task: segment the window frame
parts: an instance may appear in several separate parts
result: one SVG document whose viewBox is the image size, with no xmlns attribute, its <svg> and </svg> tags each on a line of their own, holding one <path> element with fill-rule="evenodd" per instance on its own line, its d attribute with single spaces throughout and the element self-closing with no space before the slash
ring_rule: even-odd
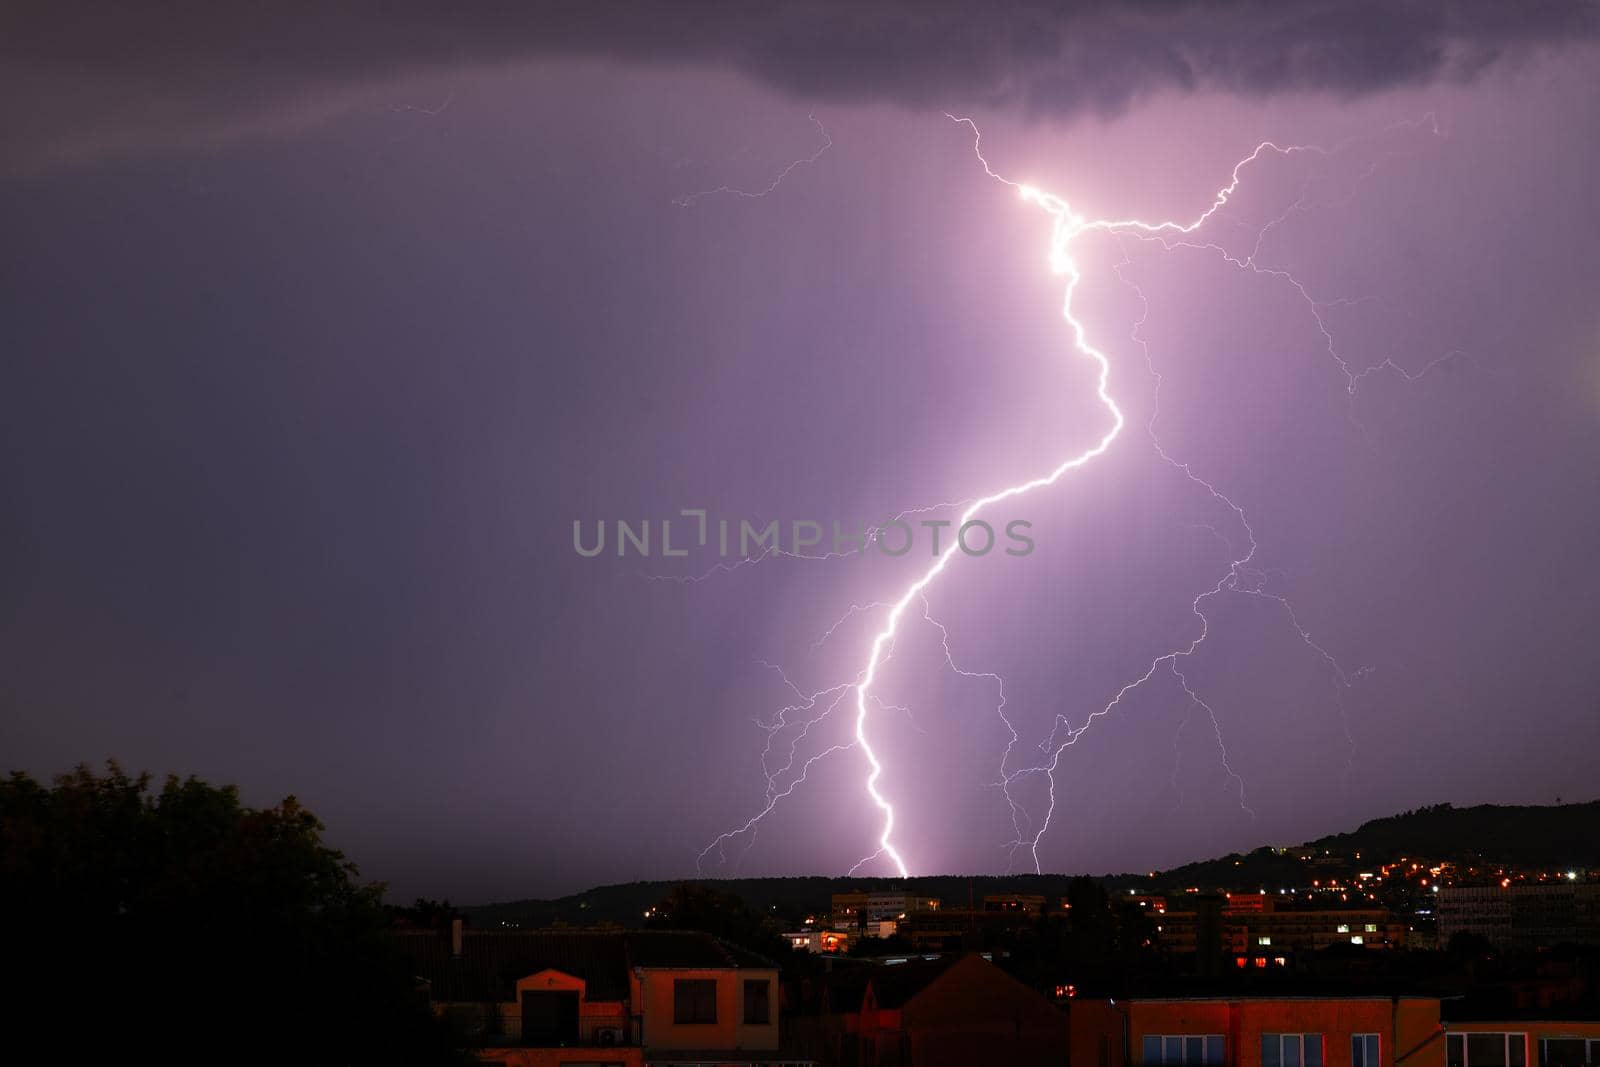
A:
<svg viewBox="0 0 1600 1067">
<path fill-rule="evenodd" d="M 675 978 L 673 982 L 674 1002 L 673 1025 L 715 1025 L 717 1021 L 717 980 L 713 978 Z M 704 1014 L 700 1009 L 709 1007 L 709 1018 L 697 1017 Z M 700 995 L 708 990 L 710 995 L 707 1002 Z"/>
<path fill-rule="evenodd" d="M 1538 1067 L 1548 1067 L 1549 1063 L 1547 1047 L 1550 1041 L 1579 1042 L 1584 1044 L 1584 1063 L 1590 1065 L 1600 1064 L 1600 1037 L 1588 1037 L 1584 1035 L 1555 1033 L 1543 1035 L 1539 1038 Z"/>
<path fill-rule="evenodd" d="M 1287 1032 L 1281 1033 L 1261 1031 L 1262 1050 L 1261 1061 L 1263 1067 L 1268 1067 L 1269 1063 L 1274 1067 L 1327 1067 L 1325 1034 L 1321 1032 Z M 1287 1042 L 1292 1041 L 1296 1048 L 1296 1059 L 1292 1065 L 1288 1064 L 1284 1051 Z M 1266 1052 L 1266 1045 L 1269 1040 L 1277 1040 L 1277 1056 L 1275 1061 L 1269 1061 Z M 1309 1063 L 1306 1054 L 1306 1048 L 1314 1041 L 1318 1054 L 1315 1064 Z"/>
<path fill-rule="evenodd" d="M 1164 1033 L 1160 1034 L 1142 1034 L 1140 1040 L 1141 1067 L 1221 1067 L 1225 1065 L 1227 1052 L 1226 1035 L 1219 1033 L 1189 1033 L 1177 1034 Z M 1146 1044 L 1153 1040 L 1160 1043 L 1161 1055 L 1153 1060 L 1145 1056 Z M 1188 1058 L 1189 1041 L 1200 1041 L 1200 1058 L 1192 1060 Z M 1167 1058 L 1168 1042 L 1177 1042 L 1178 1055 L 1176 1059 Z M 1216 1059 L 1211 1059 L 1208 1054 L 1209 1042 L 1216 1042 Z"/>
<path fill-rule="evenodd" d="M 1451 1058 L 1450 1046 L 1454 1042 L 1460 1042 L 1461 1055 L 1459 1059 L 1460 1067 L 1471 1067 L 1470 1050 L 1470 1038 L 1500 1037 L 1502 1041 L 1502 1056 L 1500 1065 L 1480 1063 L 1479 1067 L 1528 1067 L 1528 1031 L 1495 1031 L 1456 1030 L 1446 1032 L 1446 1067 L 1450 1067 L 1456 1061 Z M 1509 1053 L 1513 1038 L 1518 1039 L 1522 1050 L 1520 1060 L 1515 1063 Z"/>
<path fill-rule="evenodd" d="M 744 1025 L 768 1025 L 772 1022 L 771 1001 L 771 979 L 744 979 L 742 987 L 742 1021 Z M 759 1006 L 759 1019 L 752 1011 L 752 1006 Z M 752 994 L 759 989 L 759 994 L 752 999 Z"/>
<path fill-rule="evenodd" d="M 1381 1033 L 1371 1032 L 1360 1032 L 1351 1034 L 1351 1067 L 1381 1067 L 1383 1043 Z M 1369 1057 L 1367 1045 L 1369 1041 L 1373 1047 Z M 1359 1058 L 1356 1051 L 1359 1047 L 1361 1051 Z"/>
</svg>

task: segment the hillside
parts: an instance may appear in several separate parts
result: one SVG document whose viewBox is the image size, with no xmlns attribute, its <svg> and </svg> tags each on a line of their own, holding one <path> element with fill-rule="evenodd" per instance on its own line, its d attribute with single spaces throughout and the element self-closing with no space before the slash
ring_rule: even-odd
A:
<svg viewBox="0 0 1600 1067">
<path fill-rule="evenodd" d="M 1444 858 L 1471 857 L 1521 866 L 1600 867 L 1600 801 L 1556 806 L 1480 806 L 1457 808 L 1444 804 L 1370 821 L 1351 833 L 1330 836 L 1308 844 L 1333 851 L 1410 854 Z"/>
<path fill-rule="evenodd" d="M 1290 848 L 1264 846 L 1253 851 L 1192 863 L 1163 872 L 1101 876 L 1108 889 L 1150 891 L 1191 887 L 1222 889 L 1305 885 L 1306 862 L 1297 856 L 1311 849 L 1331 860 L 1340 856 L 1350 857 L 1349 867 L 1369 867 L 1404 856 L 1549 869 L 1600 869 L 1600 801 L 1554 806 L 1480 806 L 1456 808 L 1445 803 L 1370 821 L 1351 832 L 1333 835 Z M 827 909 L 832 893 L 902 886 L 909 891 L 940 898 L 953 908 L 992 894 L 1040 894 L 1052 900 L 1065 895 L 1071 875 L 1050 874 L 999 876 L 935 876 L 906 879 L 811 877 L 682 880 L 712 886 L 740 897 L 753 909 L 790 923 Z M 639 882 L 599 887 L 561 898 L 497 903 L 464 909 L 477 926 L 493 926 L 504 922 L 532 928 L 560 922 L 582 926 L 606 922 L 634 925 L 681 880 Z"/>
</svg>

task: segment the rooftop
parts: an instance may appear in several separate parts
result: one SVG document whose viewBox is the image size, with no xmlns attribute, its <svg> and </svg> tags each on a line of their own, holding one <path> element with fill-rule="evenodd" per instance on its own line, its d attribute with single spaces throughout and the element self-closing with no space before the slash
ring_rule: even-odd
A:
<svg viewBox="0 0 1600 1067">
<path fill-rule="evenodd" d="M 452 935 L 448 930 L 396 931 L 393 936 L 417 976 L 430 983 L 433 999 L 443 1002 L 484 1002 L 514 1000 L 516 980 L 549 968 L 585 980 L 589 1000 L 620 1001 L 628 997 L 628 979 L 631 968 L 769 968 L 777 966 L 763 957 L 698 931 L 574 931 L 480 930 L 463 929 L 461 955 L 452 954 Z"/>
</svg>

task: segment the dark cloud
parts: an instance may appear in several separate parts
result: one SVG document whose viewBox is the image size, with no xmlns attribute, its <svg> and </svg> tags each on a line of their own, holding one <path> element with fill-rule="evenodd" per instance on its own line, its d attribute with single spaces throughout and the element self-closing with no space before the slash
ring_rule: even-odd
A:
<svg viewBox="0 0 1600 1067">
<path fill-rule="evenodd" d="M 22 0 L 0 12 L 0 145 L 13 167 L 48 165 L 161 144 L 262 130 L 316 119 L 375 85 L 428 72 L 553 57 L 595 57 L 737 71 L 792 94 L 831 100 L 881 100 L 912 107 L 1006 105 L 1044 114 L 1117 111 L 1142 94 L 1163 90 L 1213 89 L 1254 94 L 1290 91 L 1364 92 L 1441 77 L 1470 77 L 1502 55 L 1538 45 L 1594 36 L 1597 6 L 1590 0 L 1436 3 L 1323 0 L 1160 0 L 1124 4 L 1028 0 L 907 0 L 757 4 L 734 0 L 662 3 L 415 0 L 255 4 L 184 0 L 154 7 L 101 0 L 66 5 L 52 0 Z"/>
</svg>

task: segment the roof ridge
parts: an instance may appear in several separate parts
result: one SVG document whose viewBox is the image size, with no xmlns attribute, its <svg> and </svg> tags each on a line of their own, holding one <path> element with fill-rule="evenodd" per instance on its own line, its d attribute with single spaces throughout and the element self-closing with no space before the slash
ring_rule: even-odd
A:
<svg viewBox="0 0 1600 1067">
<path fill-rule="evenodd" d="M 776 968 L 780 965 L 773 959 L 760 952 L 742 945 L 738 945 L 717 935 L 708 935 L 718 942 L 720 949 L 726 953 L 735 967 L 741 966 L 737 953 L 741 953 L 763 966 Z"/>
</svg>

